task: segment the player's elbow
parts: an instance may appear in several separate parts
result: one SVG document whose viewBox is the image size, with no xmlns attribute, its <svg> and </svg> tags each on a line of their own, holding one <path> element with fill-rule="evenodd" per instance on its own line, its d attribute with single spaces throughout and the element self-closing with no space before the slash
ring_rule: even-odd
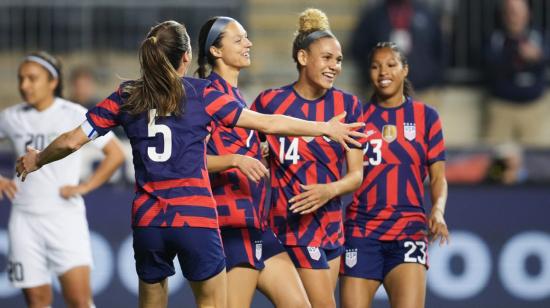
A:
<svg viewBox="0 0 550 308">
<path fill-rule="evenodd" d="M 357 170 L 353 172 L 352 171 L 351 187 L 352 185 L 351 190 L 353 191 L 357 190 L 361 185 L 363 180 L 363 170 Z"/>
</svg>

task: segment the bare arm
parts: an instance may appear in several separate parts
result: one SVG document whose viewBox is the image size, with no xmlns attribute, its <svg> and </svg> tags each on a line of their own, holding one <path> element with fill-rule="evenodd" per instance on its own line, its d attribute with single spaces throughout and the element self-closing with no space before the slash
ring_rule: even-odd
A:
<svg viewBox="0 0 550 308">
<path fill-rule="evenodd" d="M 302 185 L 304 192 L 295 196 L 289 200 L 293 204 L 289 209 L 296 213 L 305 214 L 313 212 L 325 204 L 331 199 L 354 191 L 361 185 L 363 178 L 363 153 L 362 149 L 352 149 L 346 153 L 348 171 L 344 177 L 337 181 L 325 184 Z"/>
<path fill-rule="evenodd" d="M 43 151 L 39 151 L 31 147 L 27 147 L 27 153 L 16 160 L 16 170 L 17 176 L 21 176 L 22 181 L 24 181 L 27 174 L 37 170 L 44 165 L 63 158 L 76 151 L 82 147 L 82 146 L 90 141 L 80 126 L 79 126 L 74 129 L 59 136 L 47 147 Z"/>
<path fill-rule="evenodd" d="M 116 137 L 114 137 L 103 147 L 102 151 L 105 156 L 93 174 L 84 182 L 75 186 L 65 186 L 61 188 L 61 194 L 65 199 L 76 195 L 84 195 L 96 189 L 109 179 L 112 175 L 125 160 L 124 152 L 120 143 Z"/>
<path fill-rule="evenodd" d="M 17 187 L 14 181 L 8 178 L 6 178 L 1 175 L 0 176 L 0 200 L 4 199 L 4 194 L 8 199 L 12 200 L 14 198 L 17 191 Z"/>
<path fill-rule="evenodd" d="M 258 130 L 266 134 L 284 135 L 291 136 L 326 136 L 335 141 L 340 143 L 346 150 L 349 150 L 347 143 L 353 144 L 357 146 L 362 146 L 359 142 L 352 138 L 352 136 L 359 137 L 366 137 L 365 135 L 354 130 L 365 125 L 359 122 L 348 124 L 340 122 L 347 114 L 344 112 L 334 117 L 329 122 L 318 122 L 299 119 L 283 115 L 271 115 L 259 113 L 244 108 L 236 124 L 237 126 L 245 128 Z"/>
<path fill-rule="evenodd" d="M 233 168 L 238 168 L 250 179 L 256 182 L 260 181 L 262 177 L 267 177 L 268 171 L 265 166 L 261 162 L 256 159 L 252 157 L 247 156 L 238 154 L 229 154 L 225 155 L 207 155 L 207 165 L 208 171 L 212 173 L 224 171 Z"/>
<path fill-rule="evenodd" d="M 438 161 L 429 166 L 430 188 L 432 207 L 428 223 L 431 237 L 431 241 L 435 241 L 439 236 L 440 240 L 440 244 L 449 243 L 449 232 L 444 217 L 448 191 L 448 187 L 445 175 L 445 161 Z"/>
</svg>

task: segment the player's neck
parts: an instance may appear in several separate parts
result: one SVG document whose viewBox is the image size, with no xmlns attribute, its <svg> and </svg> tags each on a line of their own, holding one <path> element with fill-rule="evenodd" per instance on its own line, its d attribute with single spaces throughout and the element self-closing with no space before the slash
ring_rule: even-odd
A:
<svg viewBox="0 0 550 308">
<path fill-rule="evenodd" d="M 401 94 L 402 95 L 396 95 L 392 97 L 386 98 L 381 97 L 377 95 L 376 96 L 378 105 L 379 105 L 385 108 L 392 108 L 400 106 L 406 101 L 406 97 L 405 96 Z"/>
<path fill-rule="evenodd" d="M 303 78 L 299 78 L 299 79 L 293 86 L 295 91 L 303 98 L 309 100 L 315 100 L 325 95 L 327 91 L 327 89 L 321 88 L 307 81 L 307 80 Z"/>
<path fill-rule="evenodd" d="M 227 82 L 233 87 L 238 87 L 238 79 L 240 71 L 241 70 L 237 68 L 224 65 L 225 66 L 219 66 L 215 67 L 213 71 L 219 75 Z"/>
<path fill-rule="evenodd" d="M 31 104 L 31 106 L 40 112 L 45 110 L 52 106 L 55 100 L 55 97 L 53 96 L 46 98 L 35 104 Z"/>
</svg>

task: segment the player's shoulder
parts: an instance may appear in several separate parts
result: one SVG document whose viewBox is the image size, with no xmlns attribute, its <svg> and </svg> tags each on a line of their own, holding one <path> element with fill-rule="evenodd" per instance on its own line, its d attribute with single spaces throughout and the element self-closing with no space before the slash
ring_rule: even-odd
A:
<svg viewBox="0 0 550 308">
<path fill-rule="evenodd" d="M 28 104 L 24 102 L 20 102 L 20 103 L 15 104 L 8 107 L 0 111 L 0 115 L 9 117 L 10 116 L 15 114 L 24 112 L 33 108 Z"/>
<path fill-rule="evenodd" d="M 212 83 L 210 80 L 203 79 L 199 78 L 187 77 L 183 77 L 182 79 L 182 83 L 186 91 L 186 96 L 191 97 L 197 97 L 202 96 L 204 92 Z"/>
<path fill-rule="evenodd" d="M 438 117 L 438 113 L 436 109 L 434 107 L 427 103 L 423 101 L 411 98 L 413 108 L 419 108 L 424 110 L 424 113 L 426 117 Z"/>
</svg>

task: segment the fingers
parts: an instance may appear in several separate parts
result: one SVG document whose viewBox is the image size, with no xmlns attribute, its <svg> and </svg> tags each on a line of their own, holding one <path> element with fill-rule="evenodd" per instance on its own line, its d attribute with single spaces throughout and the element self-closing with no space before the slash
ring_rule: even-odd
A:
<svg viewBox="0 0 550 308">
<path fill-rule="evenodd" d="M 8 198 L 8 199 L 13 200 L 17 191 L 17 189 L 14 183 L 10 181 L 10 183 L 6 188 L 4 192 Z M 1 193 L 0 195 L 1 197 Z"/>
<path fill-rule="evenodd" d="M 347 127 L 352 129 L 354 128 L 358 128 L 366 126 L 364 122 L 353 122 L 355 123 L 350 123 L 346 124 Z"/>
<path fill-rule="evenodd" d="M 362 144 L 358 141 L 348 136 L 346 137 L 345 138 L 346 144 L 349 143 L 359 148 L 362 148 Z"/>
<path fill-rule="evenodd" d="M 349 145 L 347 144 L 346 140 L 341 140 L 340 142 L 341 146 L 345 149 L 346 153 L 348 151 L 350 151 Z"/>
</svg>

